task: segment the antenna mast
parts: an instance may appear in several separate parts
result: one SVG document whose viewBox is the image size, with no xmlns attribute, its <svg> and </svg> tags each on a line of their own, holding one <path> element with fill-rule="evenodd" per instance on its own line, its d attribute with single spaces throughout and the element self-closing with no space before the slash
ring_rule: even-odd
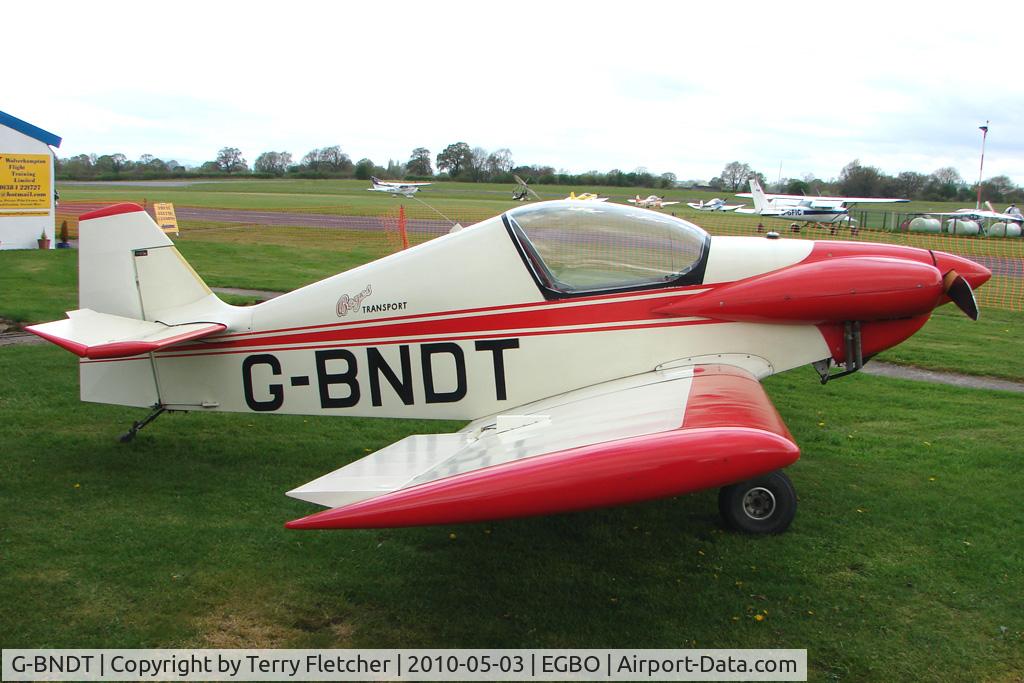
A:
<svg viewBox="0 0 1024 683">
<path fill-rule="evenodd" d="M 989 121 L 986 119 L 986 124 L 979 127 L 983 134 L 979 174 L 977 197 L 976 210 L 980 210 L 981 202 L 982 182 L 983 166 L 984 162 L 985 142 L 987 137 L 987 133 L 989 129 Z"/>
</svg>

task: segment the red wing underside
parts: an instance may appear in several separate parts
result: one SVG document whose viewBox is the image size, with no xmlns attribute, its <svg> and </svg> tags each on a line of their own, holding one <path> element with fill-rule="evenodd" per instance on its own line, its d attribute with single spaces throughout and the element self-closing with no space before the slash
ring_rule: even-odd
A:
<svg viewBox="0 0 1024 683">
<path fill-rule="evenodd" d="M 288 528 L 372 528 L 458 523 L 547 514 L 630 503 L 727 485 L 790 465 L 800 456 L 798 448 L 756 378 L 747 371 L 729 365 L 707 365 L 658 371 L 581 390 L 518 408 L 516 414 L 477 421 L 458 434 L 413 436 L 288 493 L 295 497 L 333 507 L 287 524 Z"/>
</svg>

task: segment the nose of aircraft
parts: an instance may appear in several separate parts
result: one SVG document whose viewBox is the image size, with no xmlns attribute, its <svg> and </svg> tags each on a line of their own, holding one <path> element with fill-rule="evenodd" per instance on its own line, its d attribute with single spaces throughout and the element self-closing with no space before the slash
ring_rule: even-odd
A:
<svg viewBox="0 0 1024 683">
<path fill-rule="evenodd" d="M 972 260 L 959 256 L 943 252 L 932 252 L 938 268 L 943 275 L 943 284 L 945 296 L 956 305 L 973 320 L 978 320 L 979 310 L 972 290 L 988 281 L 991 277 L 991 271 L 986 267 Z"/>
<path fill-rule="evenodd" d="M 949 271 L 954 270 L 969 283 L 972 289 L 976 289 L 990 279 L 992 274 L 988 268 L 970 259 L 940 251 L 932 251 L 937 266 L 942 274 L 946 275 Z"/>
</svg>

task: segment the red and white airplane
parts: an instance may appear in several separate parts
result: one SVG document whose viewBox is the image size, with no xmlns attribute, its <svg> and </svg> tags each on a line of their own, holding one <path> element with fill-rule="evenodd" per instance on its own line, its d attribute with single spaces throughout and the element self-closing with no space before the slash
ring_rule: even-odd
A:
<svg viewBox="0 0 1024 683">
<path fill-rule="evenodd" d="M 972 290 L 989 279 L 990 271 L 972 261 L 942 252 L 884 244 L 710 236 L 696 225 L 669 215 L 625 205 L 565 200 L 530 204 L 251 307 L 229 306 L 212 293 L 146 213 L 134 204 L 115 205 L 80 217 L 80 306 L 68 319 L 34 326 L 31 331 L 79 355 L 82 400 L 155 409 L 127 437 L 164 410 L 462 419 L 471 421 L 458 433 L 410 436 L 288 493 L 328 509 L 286 524 L 295 529 L 388 527 L 481 521 L 617 505 L 720 487 L 719 508 L 730 526 L 749 532 L 782 532 L 795 515 L 796 495 L 782 469 L 796 461 L 800 450 L 757 380 L 799 366 L 813 363 L 824 381 L 859 369 L 871 356 L 908 338 L 924 325 L 935 307 L 952 300 L 972 317 L 978 316 Z"/>
</svg>

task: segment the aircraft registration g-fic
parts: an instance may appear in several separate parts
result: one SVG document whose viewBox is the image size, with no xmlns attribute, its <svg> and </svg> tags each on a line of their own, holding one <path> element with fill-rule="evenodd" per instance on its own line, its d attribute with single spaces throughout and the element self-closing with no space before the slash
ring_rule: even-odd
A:
<svg viewBox="0 0 1024 683">
<path fill-rule="evenodd" d="M 973 289 L 991 277 L 983 266 L 947 253 L 892 245 L 747 237 L 712 237 L 696 225 L 669 215 L 632 206 L 562 200 L 528 205 L 251 307 L 234 307 L 217 299 L 140 206 L 121 203 L 80 217 L 80 308 L 65 319 L 29 329 L 79 355 L 82 400 L 154 409 L 129 435 L 165 410 L 462 419 L 470 423 L 457 433 L 410 436 L 288 493 L 329 508 L 287 524 L 292 528 L 360 528 L 467 522 L 588 509 L 720 487 L 719 511 L 731 526 L 749 532 L 782 532 L 795 516 L 796 494 L 782 469 L 798 460 L 799 448 L 758 382 L 766 376 L 811 363 L 824 381 L 858 370 L 872 355 L 909 337 L 924 324 L 935 307 L 951 301 L 976 319 Z"/>
</svg>

